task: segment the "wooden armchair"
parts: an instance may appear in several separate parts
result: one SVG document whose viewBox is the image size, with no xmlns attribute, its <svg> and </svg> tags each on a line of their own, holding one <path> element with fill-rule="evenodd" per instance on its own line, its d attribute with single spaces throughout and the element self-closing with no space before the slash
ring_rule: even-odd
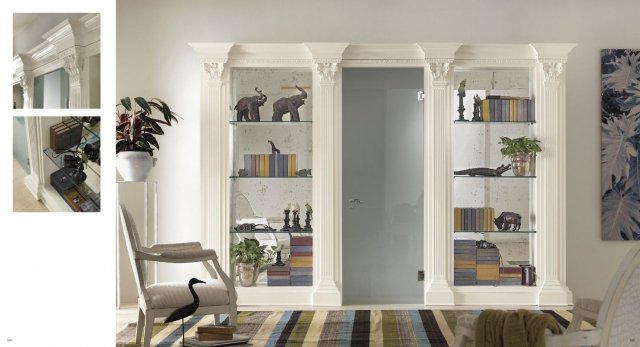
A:
<svg viewBox="0 0 640 347">
<path fill-rule="evenodd" d="M 154 245 L 150 247 L 142 247 L 135 226 L 125 206 L 119 205 L 119 215 L 139 294 L 138 305 L 139 311 L 136 334 L 136 343 L 140 343 L 143 330 L 144 334 L 143 347 L 150 346 L 154 319 L 168 316 L 172 312 L 179 307 L 189 304 L 193 300 L 186 283 L 161 283 L 151 284 L 147 283 L 146 261 L 152 261 L 170 263 L 187 263 L 202 262 L 211 278 L 204 284 L 194 287 L 200 299 L 200 305 L 195 314 L 201 315 L 214 314 L 216 324 L 220 324 L 220 313 L 229 313 L 229 324 L 236 325 L 237 318 L 237 294 L 232 281 L 222 270 L 217 260 L 216 251 L 208 249 L 203 249 L 199 242 Z"/>
<path fill-rule="evenodd" d="M 640 243 L 637 243 L 627 254 L 621 263 L 609 286 L 605 297 L 601 302 L 593 299 L 578 299 L 574 308 L 574 316 L 566 332 L 561 335 L 547 335 L 545 341 L 547 346 L 636 346 L 640 346 Z M 459 317 L 455 329 L 455 347 L 465 346 L 467 341 L 475 340 L 475 316 L 466 314 Z M 591 317 L 597 320 L 596 328 L 592 330 L 579 330 L 584 317 Z"/>
</svg>

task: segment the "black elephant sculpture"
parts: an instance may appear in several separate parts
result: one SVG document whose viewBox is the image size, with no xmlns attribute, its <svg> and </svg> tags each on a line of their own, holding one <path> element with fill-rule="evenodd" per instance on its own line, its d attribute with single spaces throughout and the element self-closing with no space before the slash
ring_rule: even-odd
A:
<svg viewBox="0 0 640 347">
<path fill-rule="evenodd" d="M 301 93 L 297 95 L 286 97 L 281 98 L 274 102 L 273 107 L 273 112 L 272 121 L 282 121 L 283 114 L 290 113 L 290 121 L 300 121 L 299 113 L 298 112 L 298 108 L 304 105 L 306 99 L 308 95 L 306 91 L 302 88 L 295 86 Z"/>
<path fill-rule="evenodd" d="M 237 121 L 239 122 L 243 120 L 248 121 L 260 121 L 259 107 L 263 106 L 267 100 L 267 96 L 260 90 L 255 86 L 255 91 L 259 94 L 252 96 L 248 97 L 244 97 L 239 100 L 234 108 L 237 112 Z"/>
<path fill-rule="evenodd" d="M 498 230 L 503 231 L 518 231 L 521 226 L 521 217 L 518 213 L 512 212 L 502 212 L 498 217 L 494 219 L 494 223 L 498 228 Z"/>
</svg>

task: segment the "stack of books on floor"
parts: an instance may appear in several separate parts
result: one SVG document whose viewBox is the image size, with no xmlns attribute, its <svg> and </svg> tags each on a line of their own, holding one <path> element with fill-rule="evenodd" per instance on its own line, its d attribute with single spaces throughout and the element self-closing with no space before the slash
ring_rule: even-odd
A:
<svg viewBox="0 0 640 347">
<path fill-rule="evenodd" d="M 476 255 L 477 249 L 475 240 L 454 240 L 454 285 L 476 285 Z"/>
<path fill-rule="evenodd" d="M 486 122 L 490 121 L 499 122 L 530 122 L 535 121 L 535 102 L 529 98 L 525 98 L 504 96 L 487 96 L 487 99 L 482 100 L 481 108 L 482 120 Z"/>
<path fill-rule="evenodd" d="M 312 248 L 313 242 L 313 236 L 292 236 L 290 244 L 291 249 L 290 252 L 290 274 L 291 286 L 312 286 L 313 258 Z"/>
<path fill-rule="evenodd" d="M 500 267 L 500 285 L 521 285 L 522 271 L 520 267 Z"/>
<path fill-rule="evenodd" d="M 477 271 L 477 285 L 500 285 L 499 262 L 499 253 L 497 248 L 479 248 L 476 253 Z"/>
<path fill-rule="evenodd" d="M 244 168 L 249 176 L 266 177 L 279 177 L 296 176 L 297 172 L 297 158 L 296 154 L 244 154 Z"/>
<path fill-rule="evenodd" d="M 237 334 L 233 334 L 236 330 L 236 326 L 199 326 L 196 331 L 195 337 L 189 337 L 185 338 L 184 345 L 187 346 L 203 347 L 214 346 L 246 346 L 249 340 L 249 336 Z"/>
<path fill-rule="evenodd" d="M 269 265 L 267 268 L 267 286 L 291 286 L 290 269 L 290 265 L 286 264 L 282 266 L 274 265 Z"/>
<path fill-rule="evenodd" d="M 492 231 L 494 227 L 495 212 L 493 207 L 485 207 L 483 208 L 454 208 L 454 231 Z"/>
</svg>

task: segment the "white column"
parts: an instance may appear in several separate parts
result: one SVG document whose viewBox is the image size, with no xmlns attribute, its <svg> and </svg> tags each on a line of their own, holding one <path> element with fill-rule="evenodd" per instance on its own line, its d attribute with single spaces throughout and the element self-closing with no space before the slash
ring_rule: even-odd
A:
<svg viewBox="0 0 640 347">
<path fill-rule="evenodd" d="M 84 107 L 82 99 L 83 76 L 84 58 L 75 48 L 70 48 L 60 53 L 59 55 L 64 61 L 64 69 L 69 75 L 69 108 L 74 109 L 82 108 Z"/>
<path fill-rule="evenodd" d="M 566 140 L 565 67 L 568 54 L 575 45 L 569 44 L 532 44 L 538 55 L 536 99 L 536 137 L 542 141 L 543 150 L 537 163 L 537 203 L 536 210 L 538 214 L 537 225 L 537 243 L 536 248 L 538 284 L 541 288 L 538 305 L 565 305 L 572 304 L 572 293 L 566 286 Z"/>
<path fill-rule="evenodd" d="M 205 44 L 191 43 L 190 45 L 200 56 L 199 72 L 201 77 L 200 116 L 200 128 L 201 198 L 202 238 L 204 247 L 214 249 L 217 253 L 222 268 L 228 273 L 230 269 L 229 248 L 229 220 L 228 177 L 230 172 L 228 159 L 229 143 L 229 115 L 227 110 L 229 73 L 225 68 L 228 57 L 228 53 L 234 43 L 212 44 Z"/>
<path fill-rule="evenodd" d="M 25 117 L 25 121 L 27 134 L 27 141 L 29 156 L 30 171 L 24 182 L 27 187 L 37 200 L 41 200 L 43 191 L 44 180 L 43 157 L 42 149 L 44 148 L 42 141 L 42 132 L 41 117 Z"/>
<path fill-rule="evenodd" d="M 453 269 L 453 228 L 452 179 L 451 122 L 453 109 L 451 100 L 453 75 L 452 68 L 455 52 L 461 45 L 457 44 L 419 44 L 425 53 L 425 77 L 424 163 L 425 167 L 424 188 L 424 229 L 425 292 L 424 297 L 425 305 L 454 305 L 452 277 Z"/>
<path fill-rule="evenodd" d="M 348 44 L 342 43 L 305 43 L 311 54 L 314 62 L 313 75 L 313 176 L 314 240 L 313 244 L 314 264 L 314 288 L 312 301 L 314 305 L 342 305 L 341 289 L 341 276 L 342 226 L 341 211 L 342 207 L 341 176 L 341 157 L 342 151 L 341 130 L 340 90 L 335 81 L 340 78 L 339 66 L 343 52 Z"/>
<path fill-rule="evenodd" d="M 29 109 L 33 108 L 33 84 L 34 78 L 32 72 L 25 71 L 20 78 L 20 85 L 23 91 L 23 109 Z"/>
</svg>

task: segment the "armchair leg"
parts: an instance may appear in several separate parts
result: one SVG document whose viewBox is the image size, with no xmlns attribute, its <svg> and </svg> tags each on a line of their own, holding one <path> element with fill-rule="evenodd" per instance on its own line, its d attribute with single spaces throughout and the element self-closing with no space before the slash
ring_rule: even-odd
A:
<svg viewBox="0 0 640 347">
<path fill-rule="evenodd" d="M 147 311 L 146 314 L 144 330 L 144 334 L 143 347 L 149 347 L 150 345 L 152 335 L 154 319 L 155 318 L 152 312 Z"/>
<path fill-rule="evenodd" d="M 238 309 L 234 308 L 230 310 L 229 315 L 229 325 L 234 326 L 238 325 L 237 324 L 237 310 Z"/>
<path fill-rule="evenodd" d="M 455 334 L 454 347 L 465 347 L 467 343 L 467 336 L 461 333 L 457 333 Z"/>
<path fill-rule="evenodd" d="M 580 330 L 581 325 L 584 319 L 584 315 L 577 313 L 574 312 L 572 319 L 566 330 L 566 333 L 574 332 L 578 330 Z"/>
<path fill-rule="evenodd" d="M 136 327 L 136 344 L 140 344 L 142 336 L 142 334 L 145 322 L 145 317 L 144 313 L 141 308 L 139 308 L 139 312 L 138 319 Z"/>
</svg>

